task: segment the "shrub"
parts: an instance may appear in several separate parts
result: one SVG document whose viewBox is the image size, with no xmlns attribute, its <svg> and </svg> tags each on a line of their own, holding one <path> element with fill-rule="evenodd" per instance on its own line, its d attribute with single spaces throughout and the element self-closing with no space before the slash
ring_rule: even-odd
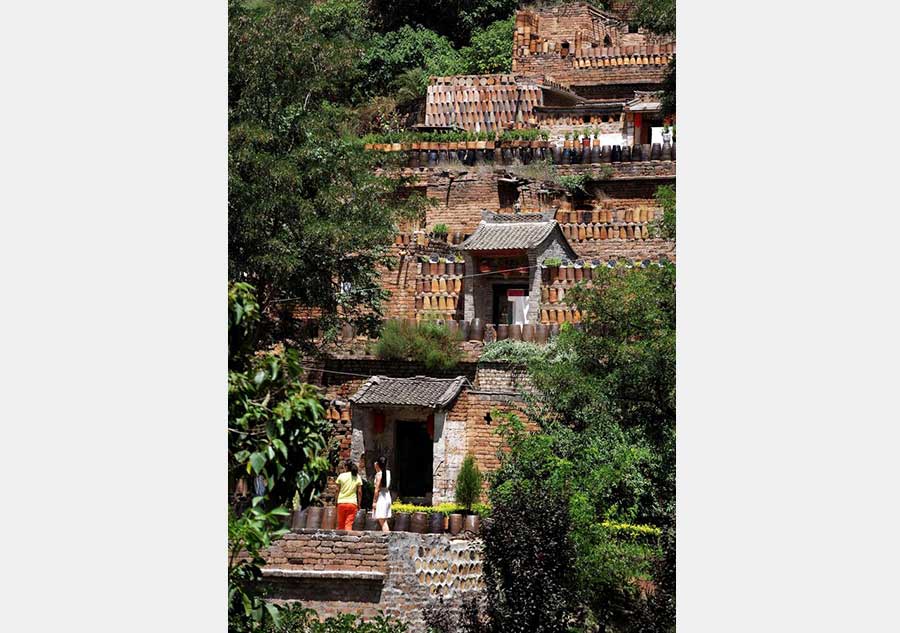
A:
<svg viewBox="0 0 900 633">
<path fill-rule="evenodd" d="M 270 623 L 261 629 L 261 633 L 406 633 L 409 625 L 399 620 L 385 616 L 383 612 L 374 618 L 365 621 L 352 614 L 344 614 L 327 618 L 320 621 L 314 610 L 302 607 L 299 603 L 294 602 L 279 609 L 279 620 L 277 624 Z"/>
<path fill-rule="evenodd" d="M 447 225 L 442 223 L 438 223 L 433 228 L 433 233 L 438 234 L 447 234 L 449 230 Z"/>
<path fill-rule="evenodd" d="M 546 347 L 530 342 L 506 339 L 489 343 L 485 346 L 480 358 L 481 361 L 502 361 L 520 365 L 526 365 L 533 360 L 539 359 L 548 353 Z"/>
<path fill-rule="evenodd" d="M 469 453 L 464 460 L 457 478 L 456 484 L 455 497 L 457 503 L 461 504 L 465 507 L 467 512 L 470 512 L 473 504 L 478 501 L 481 495 L 483 478 L 473 455 Z"/>
<path fill-rule="evenodd" d="M 451 369 L 459 363 L 462 355 L 458 345 L 461 336 L 452 334 L 446 326 L 433 322 L 425 321 L 418 324 L 412 324 L 405 321 L 389 321 L 383 328 L 375 350 L 377 357 L 387 360 L 414 360 L 420 362 L 429 370 L 440 369 Z"/>
<path fill-rule="evenodd" d="M 553 489 L 517 480 L 496 496 L 490 521 L 486 521 L 483 529 L 485 558 L 483 564 L 489 614 L 495 630 L 512 633 L 562 633 L 569 630 L 578 609 L 578 596 L 574 570 L 575 551 L 569 536 L 569 510 L 565 498 Z"/>
<path fill-rule="evenodd" d="M 561 258 L 554 257 L 552 258 L 548 258 L 543 261 L 544 265 L 549 267 L 560 266 L 562 262 Z"/>
</svg>

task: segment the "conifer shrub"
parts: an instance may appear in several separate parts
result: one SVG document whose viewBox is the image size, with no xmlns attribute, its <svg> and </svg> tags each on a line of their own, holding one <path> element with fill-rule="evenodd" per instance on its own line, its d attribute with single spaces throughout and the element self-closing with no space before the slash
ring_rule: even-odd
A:
<svg viewBox="0 0 900 633">
<path fill-rule="evenodd" d="M 468 513 L 471 513 L 472 505 L 479 500 L 482 492 L 482 487 L 483 477 L 473 455 L 468 453 L 463 462 L 456 482 L 455 499 L 457 503 L 463 505 Z"/>
</svg>

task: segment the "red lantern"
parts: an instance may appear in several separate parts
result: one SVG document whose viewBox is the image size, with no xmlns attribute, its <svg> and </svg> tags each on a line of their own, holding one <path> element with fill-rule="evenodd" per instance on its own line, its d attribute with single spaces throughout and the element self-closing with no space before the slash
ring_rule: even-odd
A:
<svg viewBox="0 0 900 633">
<path fill-rule="evenodd" d="M 635 113 L 634 116 L 634 123 L 635 127 L 641 127 L 642 125 L 642 114 L 640 113 Z"/>
<path fill-rule="evenodd" d="M 384 432 L 385 424 L 385 415 L 383 411 L 377 410 L 372 413 L 373 419 L 374 431 L 376 434 L 380 434 Z"/>
</svg>

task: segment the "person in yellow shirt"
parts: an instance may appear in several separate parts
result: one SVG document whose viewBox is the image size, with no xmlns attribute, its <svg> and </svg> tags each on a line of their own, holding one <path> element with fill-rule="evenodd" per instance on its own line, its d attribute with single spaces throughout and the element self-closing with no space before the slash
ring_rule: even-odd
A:
<svg viewBox="0 0 900 633">
<path fill-rule="evenodd" d="M 338 529 L 351 530 L 355 516 L 361 503 L 362 487 L 362 481 L 358 474 L 358 466 L 351 460 L 347 460 L 345 465 L 347 470 L 339 475 L 336 480 L 339 487 L 339 493 L 337 502 L 338 522 Z"/>
</svg>

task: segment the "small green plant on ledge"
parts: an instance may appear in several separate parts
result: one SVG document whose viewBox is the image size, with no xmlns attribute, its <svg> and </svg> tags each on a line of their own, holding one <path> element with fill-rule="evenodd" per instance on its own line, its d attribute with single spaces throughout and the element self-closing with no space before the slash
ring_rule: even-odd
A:
<svg viewBox="0 0 900 633">
<path fill-rule="evenodd" d="M 447 235 L 449 231 L 448 227 L 445 223 L 440 223 L 433 226 L 432 232 L 436 235 Z"/>
<path fill-rule="evenodd" d="M 375 352 L 378 357 L 385 360 L 413 360 L 421 363 L 427 369 L 452 369 L 460 362 L 462 355 L 459 345 L 460 337 L 458 333 L 454 334 L 444 325 L 431 321 L 423 321 L 418 324 L 409 323 L 405 321 L 390 321 L 383 326 L 381 335 L 375 347 Z"/>
<path fill-rule="evenodd" d="M 548 267 L 559 267 L 562 263 L 561 258 L 554 257 L 552 258 L 548 258 L 543 260 L 543 264 Z"/>
<path fill-rule="evenodd" d="M 556 176 L 556 183 L 564 189 L 571 195 L 573 195 L 578 192 L 587 193 L 585 186 L 589 179 L 588 174 L 574 174 L 570 175 Z"/>
<path fill-rule="evenodd" d="M 455 498 L 456 502 L 464 506 L 467 513 L 471 511 L 472 506 L 481 498 L 483 477 L 474 457 L 471 453 L 465 457 L 456 481 Z"/>
</svg>

